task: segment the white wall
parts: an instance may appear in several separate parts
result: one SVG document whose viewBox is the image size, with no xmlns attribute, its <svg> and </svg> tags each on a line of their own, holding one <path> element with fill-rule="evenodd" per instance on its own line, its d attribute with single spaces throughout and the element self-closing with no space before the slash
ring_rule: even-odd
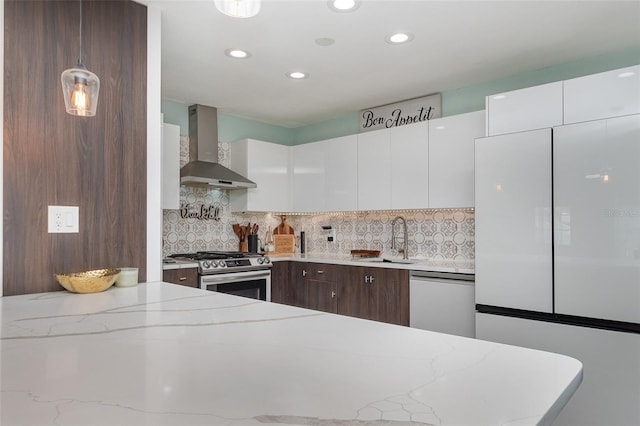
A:
<svg viewBox="0 0 640 426">
<path fill-rule="evenodd" d="M 156 6 L 148 6 L 147 27 L 147 159 L 147 276 L 146 282 L 161 281 L 162 271 L 162 230 L 161 185 L 162 179 L 161 160 L 161 128 L 162 124 L 161 103 L 161 10 Z"/>
</svg>

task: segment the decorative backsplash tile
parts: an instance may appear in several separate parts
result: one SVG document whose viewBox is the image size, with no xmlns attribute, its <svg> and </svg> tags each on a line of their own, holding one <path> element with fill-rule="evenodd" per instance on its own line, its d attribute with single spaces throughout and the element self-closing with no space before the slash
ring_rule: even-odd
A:
<svg viewBox="0 0 640 426">
<path fill-rule="evenodd" d="M 300 231 L 305 231 L 307 253 L 322 255 L 349 255 L 352 249 L 381 250 L 384 256 L 397 256 L 397 252 L 391 249 L 392 228 L 391 224 L 396 215 L 402 215 L 407 221 L 409 239 L 408 250 L 410 257 L 423 257 L 435 260 L 475 260 L 475 222 L 473 209 L 434 209 L 397 212 L 320 213 L 313 215 L 289 215 L 286 220 L 294 229 L 298 236 Z M 238 240 L 231 228 L 234 223 L 257 223 L 260 229 L 259 235 L 263 243 L 267 229 L 273 230 L 281 222 L 278 215 L 267 213 L 233 213 L 229 211 L 229 199 L 227 190 L 187 187 L 181 187 L 181 200 L 192 205 L 215 205 L 220 207 L 220 217 L 219 221 L 181 218 L 179 210 L 163 210 L 163 255 L 204 250 L 238 250 Z M 229 164 L 229 143 L 220 142 L 219 162 L 225 166 Z M 181 166 L 188 161 L 188 137 L 181 137 Z M 322 226 L 327 225 L 335 229 L 336 238 L 334 242 L 328 242 Z M 402 245 L 401 224 L 396 223 L 397 242 Z"/>
</svg>

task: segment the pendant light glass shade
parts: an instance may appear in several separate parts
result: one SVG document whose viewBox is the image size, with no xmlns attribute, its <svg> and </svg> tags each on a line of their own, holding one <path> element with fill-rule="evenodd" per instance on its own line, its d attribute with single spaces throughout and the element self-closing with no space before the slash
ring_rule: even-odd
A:
<svg viewBox="0 0 640 426">
<path fill-rule="evenodd" d="M 82 63 L 82 0 L 79 1 L 80 8 L 79 39 L 79 57 L 78 62 L 75 67 L 65 70 L 61 76 L 61 81 L 66 112 L 72 115 L 81 116 L 95 116 L 96 111 L 100 85 L 100 81 L 97 75 L 88 70 Z"/>
<path fill-rule="evenodd" d="M 66 110 L 67 113 L 78 116 L 95 116 L 99 92 L 100 82 L 98 77 L 93 73 L 89 71 L 79 62 L 75 67 L 64 71 L 61 76 L 61 80 Z"/>
<path fill-rule="evenodd" d="M 247 18 L 255 16 L 260 12 L 261 0 L 214 0 L 216 8 L 222 13 L 232 17 L 241 18 Z"/>
</svg>

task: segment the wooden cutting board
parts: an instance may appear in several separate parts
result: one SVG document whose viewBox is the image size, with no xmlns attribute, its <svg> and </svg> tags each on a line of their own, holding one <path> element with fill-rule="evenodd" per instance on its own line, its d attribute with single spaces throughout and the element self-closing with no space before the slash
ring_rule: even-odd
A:
<svg viewBox="0 0 640 426">
<path fill-rule="evenodd" d="M 286 215 L 281 215 L 281 223 L 275 228 L 273 232 L 274 236 L 277 235 L 281 234 L 288 235 L 292 235 L 294 234 L 294 230 L 286 221 Z"/>
<path fill-rule="evenodd" d="M 274 249 L 273 254 L 289 254 L 295 252 L 295 236 L 291 234 L 277 234 L 273 236 L 274 245 Z"/>
</svg>

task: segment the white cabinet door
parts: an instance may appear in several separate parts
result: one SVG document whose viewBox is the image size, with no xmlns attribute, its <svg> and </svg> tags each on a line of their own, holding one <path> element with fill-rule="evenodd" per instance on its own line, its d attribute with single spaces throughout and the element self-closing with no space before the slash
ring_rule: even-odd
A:
<svg viewBox="0 0 640 426">
<path fill-rule="evenodd" d="M 358 198 L 358 152 L 357 135 L 351 135 L 327 140 L 323 142 L 325 149 L 326 194 L 325 199 L 326 202 L 325 207 L 326 211 L 356 211 L 358 208 L 357 202 Z"/>
<path fill-rule="evenodd" d="M 551 145 L 551 128 L 534 131 L 477 139 L 475 153 L 475 224 L 476 258 L 475 262 L 476 292 L 476 303 L 480 304 L 543 312 L 552 312 L 552 290 Z"/>
<path fill-rule="evenodd" d="M 324 211 L 326 206 L 325 173 L 325 159 L 327 144 L 323 141 L 320 142 L 308 143 L 292 147 L 292 157 L 293 163 L 292 168 L 293 210 L 296 212 L 317 212 Z"/>
<path fill-rule="evenodd" d="M 595 121 L 554 128 L 554 170 L 555 264 L 555 309 L 557 313 L 636 323 L 640 323 L 640 114 L 611 119 Z"/>
<path fill-rule="evenodd" d="M 231 211 L 237 212 L 246 211 L 286 212 L 291 210 L 290 165 L 290 147 L 278 144 L 249 139 L 246 139 L 230 143 L 230 168 L 256 182 L 258 188 L 252 188 L 245 190 L 230 190 L 229 194 Z"/>
<path fill-rule="evenodd" d="M 563 124 L 563 82 L 556 82 L 493 95 L 486 97 L 487 113 L 487 135 L 490 136 L 511 133 L 557 126 Z"/>
<path fill-rule="evenodd" d="M 429 142 L 428 121 L 414 124 L 390 128 L 391 169 L 391 209 L 423 209 L 429 207 Z"/>
<path fill-rule="evenodd" d="M 410 276 L 410 327 L 468 337 L 475 337 L 475 310 L 474 283 L 470 281 L 418 277 Z"/>
<path fill-rule="evenodd" d="M 640 65 L 568 80 L 564 82 L 564 123 L 568 124 L 640 113 Z"/>
<path fill-rule="evenodd" d="M 485 131 L 485 110 L 470 113 L 436 119 L 429 121 L 429 160 L 428 164 L 429 180 L 429 208 L 447 208 L 474 207 L 474 142 L 476 138 L 484 137 Z"/>
<path fill-rule="evenodd" d="M 180 126 L 163 123 L 162 130 L 162 200 L 161 198 L 162 209 L 171 209 L 176 210 L 180 208 Z"/>
<path fill-rule="evenodd" d="M 358 210 L 385 210 L 391 208 L 391 163 L 390 134 L 389 129 L 383 129 L 374 131 L 358 134 L 358 160 L 357 164 L 358 176 Z"/>
<path fill-rule="evenodd" d="M 553 423 L 554 426 L 640 425 L 640 338 L 637 334 L 611 331 L 503 316 L 477 313 L 476 318 L 476 337 L 480 339 L 562 354 L 575 358 L 583 363 L 584 377 L 582 383 Z"/>
</svg>

